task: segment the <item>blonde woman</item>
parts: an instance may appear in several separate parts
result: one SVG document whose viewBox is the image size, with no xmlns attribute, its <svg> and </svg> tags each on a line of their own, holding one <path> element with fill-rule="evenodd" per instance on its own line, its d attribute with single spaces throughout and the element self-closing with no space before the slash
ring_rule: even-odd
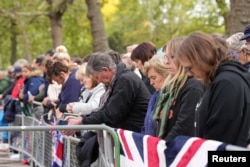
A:
<svg viewBox="0 0 250 167">
<path fill-rule="evenodd" d="M 163 50 L 165 54 L 166 62 L 166 66 L 168 70 L 169 75 L 166 79 L 164 87 L 160 93 L 159 98 L 155 112 L 153 117 L 158 123 L 158 129 L 156 135 L 157 136 L 164 139 L 168 141 L 180 135 L 191 136 L 195 135 L 194 123 L 195 113 L 195 109 L 198 102 L 203 95 L 204 89 L 202 82 L 190 76 L 181 65 L 179 61 L 175 59 L 177 51 L 182 42 L 184 38 L 176 38 L 171 40 L 164 46 Z"/>
<path fill-rule="evenodd" d="M 163 86 L 165 80 L 168 74 L 167 68 L 164 57 L 155 55 L 148 61 L 144 63 L 144 70 L 146 75 L 149 79 L 150 80 L 150 84 L 155 88 L 155 92 L 152 95 L 149 102 L 146 115 L 144 121 L 144 125 L 142 129 L 142 133 L 145 134 L 150 135 L 154 135 L 156 130 L 156 121 L 154 120 L 153 119 L 154 110 L 156 106 L 159 93 Z"/>
<path fill-rule="evenodd" d="M 84 87 L 82 91 L 81 95 L 78 102 L 74 102 L 67 104 L 67 106 L 66 108 L 69 113 L 73 113 L 77 114 L 86 115 L 90 114 L 94 109 L 98 108 L 101 96 L 102 96 L 105 91 L 105 87 L 103 83 L 97 83 L 97 80 L 91 76 L 86 74 L 85 72 L 86 70 L 87 63 L 83 63 L 77 71 L 76 74 L 76 79 L 80 80 L 80 83 L 85 86 Z"/>
</svg>

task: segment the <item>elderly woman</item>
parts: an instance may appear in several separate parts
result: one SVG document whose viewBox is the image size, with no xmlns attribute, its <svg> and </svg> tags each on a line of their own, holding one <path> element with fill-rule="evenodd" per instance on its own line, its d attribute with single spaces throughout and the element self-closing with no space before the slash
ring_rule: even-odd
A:
<svg viewBox="0 0 250 167">
<path fill-rule="evenodd" d="M 144 68 L 146 76 L 149 78 L 150 82 L 150 83 L 155 89 L 155 91 L 151 97 L 148 106 L 147 111 L 144 122 L 144 125 L 142 129 L 142 133 L 145 134 L 150 135 L 154 135 L 157 127 L 156 122 L 153 118 L 154 110 L 157 104 L 157 100 L 159 95 L 159 93 L 162 88 L 164 84 L 164 82 L 167 77 L 168 73 L 167 68 L 164 57 L 162 56 L 153 56 L 153 58 L 148 61 L 144 63 Z"/>
<path fill-rule="evenodd" d="M 250 70 L 250 52 L 247 47 L 246 40 L 239 40 L 245 35 L 241 32 L 239 32 L 232 35 L 228 38 L 226 40 L 228 46 L 229 52 L 234 58 L 234 59 L 238 61 L 245 67 L 249 70 Z"/>
</svg>

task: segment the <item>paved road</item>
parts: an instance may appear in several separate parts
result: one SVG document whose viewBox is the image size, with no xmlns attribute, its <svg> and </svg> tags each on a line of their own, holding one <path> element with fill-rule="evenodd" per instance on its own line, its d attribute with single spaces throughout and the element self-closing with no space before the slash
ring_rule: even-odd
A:
<svg viewBox="0 0 250 167">
<path fill-rule="evenodd" d="M 21 161 L 15 160 L 11 160 L 9 154 L 7 153 L 1 153 L 0 156 L 0 166 L 3 167 L 25 167 L 25 166 L 27 167 L 28 165 L 23 165 Z"/>
</svg>

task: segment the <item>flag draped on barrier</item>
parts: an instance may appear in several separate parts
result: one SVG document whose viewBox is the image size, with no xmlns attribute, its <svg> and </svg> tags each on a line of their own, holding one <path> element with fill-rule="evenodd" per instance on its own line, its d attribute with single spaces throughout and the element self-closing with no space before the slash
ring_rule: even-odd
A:
<svg viewBox="0 0 250 167">
<path fill-rule="evenodd" d="M 53 158 L 52 167 L 62 167 L 63 165 L 63 154 L 64 148 L 63 141 L 63 137 L 58 130 L 57 132 L 56 130 L 55 137 L 53 152 Z"/>
<path fill-rule="evenodd" d="M 207 166 L 208 160 L 208 151 L 226 151 L 226 144 L 218 141 L 211 140 L 207 140 L 195 137 L 179 136 L 167 143 L 163 140 L 156 137 L 141 134 L 126 130 L 120 129 L 116 129 L 120 142 L 121 149 L 120 150 L 120 166 L 123 167 L 182 167 L 186 166 L 195 167 L 203 167 Z"/>
<path fill-rule="evenodd" d="M 179 136 L 173 140 L 167 143 L 166 156 L 168 166 L 173 167 L 181 167 L 185 166 L 194 167 L 203 167 L 207 166 L 208 160 L 208 151 L 225 151 L 226 149 L 226 144 L 218 141 L 211 140 L 207 140 L 195 137 Z"/>
<path fill-rule="evenodd" d="M 50 166 L 55 167 L 63 167 L 63 155 L 64 151 L 63 136 L 60 131 L 55 130 L 51 130 L 53 131 L 50 131 L 50 133 L 52 136 L 53 143 L 52 150 L 52 165 Z M 55 118 L 54 117 L 51 121 L 51 126 L 53 126 L 57 125 L 57 122 Z"/>
<path fill-rule="evenodd" d="M 166 165 L 166 161 L 165 156 L 166 146 L 165 141 L 158 138 L 147 135 L 144 135 L 130 131 L 119 129 L 117 129 L 117 131 L 119 138 L 121 146 L 120 166 L 123 167 L 165 167 Z"/>
</svg>

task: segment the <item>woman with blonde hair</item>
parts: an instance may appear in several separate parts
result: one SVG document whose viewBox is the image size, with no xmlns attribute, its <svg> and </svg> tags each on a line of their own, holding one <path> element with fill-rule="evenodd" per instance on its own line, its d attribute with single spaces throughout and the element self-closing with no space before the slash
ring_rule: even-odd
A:
<svg viewBox="0 0 250 167">
<path fill-rule="evenodd" d="M 68 65 L 69 65 L 69 64 L 71 60 L 70 55 L 69 55 L 66 47 L 62 45 L 60 45 L 56 47 L 54 55 L 52 56 L 52 60 L 59 61 L 60 61 L 65 64 Z"/>
<path fill-rule="evenodd" d="M 184 67 L 195 77 L 203 80 L 207 88 L 202 100 L 197 108 L 197 136 L 208 139 L 216 140 L 240 146 L 247 146 L 248 142 L 248 136 L 250 121 L 250 75 L 247 69 L 242 66 L 239 62 L 233 61 L 227 52 L 227 47 L 223 46 L 214 38 L 210 35 L 202 32 L 193 32 L 185 39 L 179 48 L 177 58 Z"/>
<path fill-rule="evenodd" d="M 153 119 L 154 110 L 156 106 L 159 93 L 163 86 L 165 80 L 168 74 L 168 73 L 164 57 L 156 55 L 149 59 L 151 60 L 145 62 L 144 65 L 144 69 L 145 75 L 149 78 L 150 82 L 150 84 L 154 87 L 155 91 L 151 96 L 148 106 L 146 115 L 144 121 L 144 125 L 142 128 L 142 132 L 143 134 L 154 135 L 156 130 L 156 121 L 154 120 Z"/>
<path fill-rule="evenodd" d="M 90 75 L 87 75 L 85 71 L 86 71 L 86 69 L 87 63 L 83 63 L 79 68 L 76 73 L 76 79 L 80 81 L 80 82 L 83 86 L 83 91 L 82 89 L 81 94 L 78 102 L 73 102 L 66 105 L 67 112 L 76 114 L 87 115 L 91 113 L 94 109 L 98 108 L 101 96 L 103 95 L 105 91 L 105 87 L 103 83 L 98 83 L 96 79 Z"/>
<path fill-rule="evenodd" d="M 165 54 L 166 61 L 166 65 L 169 74 L 165 81 L 164 88 L 161 90 L 158 101 L 153 118 L 158 122 L 158 129 L 155 135 L 168 141 L 180 135 L 191 136 L 195 135 L 194 123 L 195 113 L 195 109 L 198 102 L 202 96 L 204 91 L 203 83 L 189 75 L 185 70 L 185 69 L 176 58 L 176 54 L 184 38 L 176 38 L 171 40 L 164 46 L 163 50 Z"/>
</svg>

